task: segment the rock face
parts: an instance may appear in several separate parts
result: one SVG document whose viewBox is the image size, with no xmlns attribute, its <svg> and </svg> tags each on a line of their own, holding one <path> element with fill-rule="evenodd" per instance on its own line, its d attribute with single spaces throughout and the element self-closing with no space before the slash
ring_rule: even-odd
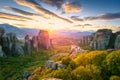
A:
<svg viewBox="0 0 120 80">
<path fill-rule="evenodd" d="M 33 36 L 32 39 L 32 46 L 35 51 L 38 52 L 38 48 L 39 48 L 38 44 L 38 40 L 37 36 Z"/>
<path fill-rule="evenodd" d="M 90 43 L 90 47 L 93 49 L 98 49 L 102 50 L 103 49 L 107 49 L 107 48 L 109 44 L 110 38 L 112 34 L 112 30 L 106 29 L 103 29 L 99 30 L 92 35 L 91 38 L 92 36 Z"/>
<path fill-rule="evenodd" d="M 115 46 L 114 44 L 115 49 L 120 49 L 120 35 L 117 35 L 115 42 Z"/>
<path fill-rule="evenodd" d="M 84 36 L 82 37 L 84 38 L 80 39 L 79 43 L 81 46 L 85 46 L 89 45 L 91 36 L 87 35 L 89 36 Z"/>
<path fill-rule="evenodd" d="M 26 35 L 25 38 L 25 42 L 24 46 L 26 53 L 31 54 L 32 51 L 30 50 L 32 50 L 31 45 L 31 41 L 29 35 Z"/>
<path fill-rule="evenodd" d="M 51 47 L 50 40 L 49 36 L 48 31 L 44 30 L 40 30 L 39 34 L 38 35 L 38 42 L 39 46 L 43 46 L 45 49 L 49 49 Z"/>
<path fill-rule="evenodd" d="M 2 49 L 3 52 L 7 55 L 19 55 L 24 54 L 24 51 L 21 45 L 20 45 L 15 33 L 8 33 L 6 34 L 3 28 L 0 28 L 0 45 Z"/>
</svg>

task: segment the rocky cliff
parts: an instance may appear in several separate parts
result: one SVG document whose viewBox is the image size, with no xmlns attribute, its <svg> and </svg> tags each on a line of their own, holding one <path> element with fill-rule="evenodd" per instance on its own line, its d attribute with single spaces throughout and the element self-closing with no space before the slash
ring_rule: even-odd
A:
<svg viewBox="0 0 120 80">
<path fill-rule="evenodd" d="M 112 34 L 112 30 L 108 29 L 101 29 L 97 31 L 91 35 L 91 37 L 90 44 L 89 44 L 92 49 L 97 49 L 102 50 L 110 48 L 120 49 L 120 33 L 119 32 L 113 33 Z"/>
</svg>

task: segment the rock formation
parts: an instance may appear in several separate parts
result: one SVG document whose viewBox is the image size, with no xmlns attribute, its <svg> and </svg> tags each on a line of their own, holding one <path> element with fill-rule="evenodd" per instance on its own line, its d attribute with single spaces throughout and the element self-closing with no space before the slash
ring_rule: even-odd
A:
<svg viewBox="0 0 120 80">
<path fill-rule="evenodd" d="M 2 28 L 0 28 L 0 45 L 2 49 L 3 52 L 7 55 L 20 55 L 24 54 L 24 51 L 17 38 L 15 34 L 16 33 L 5 33 L 4 29 Z"/>
<path fill-rule="evenodd" d="M 40 30 L 39 34 L 38 35 L 38 42 L 39 46 L 43 46 L 45 49 L 49 49 L 51 46 L 50 40 L 49 36 L 48 31 L 44 30 Z"/>
<path fill-rule="evenodd" d="M 117 35 L 115 42 L 115 46 L 114 44 L 115 49 L 120 49 L 120 35 Z"/>
<path fill-rule="evenodd" d="M 90 45 L 93 49 L 101 49 L 99 50 L 103 49 L 107 49 L 107 48 L 109 44 L 110 38 L 112 34 L 112 30 L 106 29 L 101 29 L 103 30 L 99 30 L 92 35 L 93 39 L 91 40 Z"/>
<path fill-rule="evenodd" d="M 32 46 L 35 51 L 38 52 L 38 47 L 39 49 L 38 44 L 38 40 L 37 36 L 33 36 L 32 39 Z"/>
<path fill-rule="evenodd" d="M 25 50 L 26 53 L 31 54 L 32 53 L 31 40 L 28 34 L 27 36 L 26 34 L 25 38 L 25 42 L 24 46 Z"/>
<path fill-rule="evenodd" d="M 82 40 L 81 38 L 79 44 L 82 46 L 88 46 L 89 45 L 91 36 L 87 35 L 89 36 L 83 36 Z"/>
<path fill-rule="evenodd" d="M 83 39 L 81 41 L 81 45 L 84 46 L 88 45 L 92 48 L 90 49 L 97 49 L 101 50 L 108 49 L 120 49 L 120 31 L 115 33 L 112 33 L 112 30 L 108 29 L 101 29 L 97 31 L 90 36 L 89 37 L 87 36 L 83 37 Z"/>
</svg>

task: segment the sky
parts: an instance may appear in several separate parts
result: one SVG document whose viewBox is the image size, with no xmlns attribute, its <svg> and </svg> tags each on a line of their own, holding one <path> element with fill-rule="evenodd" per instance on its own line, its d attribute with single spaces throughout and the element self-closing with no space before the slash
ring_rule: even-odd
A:
<svg viewBox="0 0 120 80">
<path fill-rule="evenodd" d="M 69 30 L 88 31 L 95 31 L 99 29 L 105 29 L 103 28 L 109 29 L 113 29 L 111 30 L 116 31 L 120 30 L 120 4 L 120 0 L 0 0 L 0 24 L 8 24 L 21 28 L 34 28 L 38 29 L 55 30 Z"/>
</svg>

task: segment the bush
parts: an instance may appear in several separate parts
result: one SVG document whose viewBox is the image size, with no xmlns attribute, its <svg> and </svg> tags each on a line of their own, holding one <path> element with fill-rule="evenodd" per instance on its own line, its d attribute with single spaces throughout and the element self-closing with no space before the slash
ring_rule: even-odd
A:
<svg viewBox="0 0 120 80">
<path fill-rule="evenodd" d="M 77 66 L 81 65 L 85 65 L 85 54 L 81 54 L 77 56 L 74 60 L 74 61 L 76 65 Z"/>
<path fill-rule="evenodd" d="M 80 66 L 71 72 L 74 74 L 75 78 L 75 80 L 100 80 L 101 79 L 100 75 L 101 71 L 100 70 L 97 66 L 93 65 L 86 65 L 88 66 L 83 67 L 85 66 Z"/>
<path fill-rule="evenodd" d="M 71 76 L 72 76 L 69 70 L 67 69 L 58 69 L 60 70 L 55 70 L 48 74 L 42 77 L 41 79 L 46 78 L 57 78 L 65 80 L 72 80 Z"/>
<path fill-rule="evenodd" d="M 64 65 L 68 66 L 72 60 L 70 57 L 64 57 L 62 60 L 62 64 L 66 64 Z"/>
<path fill-rule="evenodd" d="M 120 80 L 120 77 L 118 76 L 114 76 L 116 75 L 112 76 L 111 75 L 110 80 Z"/>
<path fill-rule="evenodd" d="M 106 61 L 108 69 L 110 72 L 111 73 L 114 75 L 116 75 L 120 76 L 120 50 L 116 51 L 114 51 L 107 55 L 109 56 L 106 57 Z"/>
</svg>

